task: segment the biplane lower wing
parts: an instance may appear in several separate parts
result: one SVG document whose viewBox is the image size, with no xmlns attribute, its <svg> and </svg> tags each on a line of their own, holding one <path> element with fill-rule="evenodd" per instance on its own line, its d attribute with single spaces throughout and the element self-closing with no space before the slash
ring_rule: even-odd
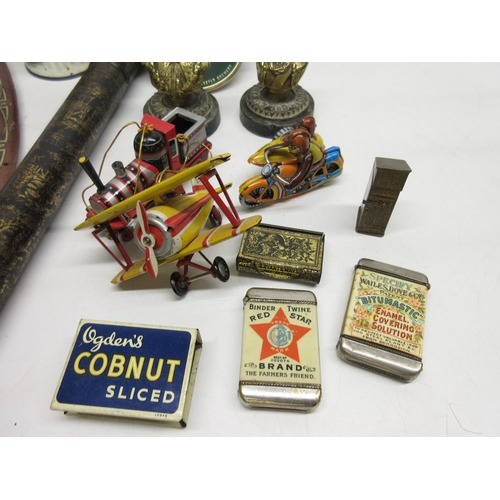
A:
<svg viewBox="0 0 500 500">
<path fill-rule="evenodd" d="M 233 227 L 230 223 L 204 232 L 199 235 L 188 245 L 179 252 L 171 256 L 158 260 L 158 266 L 162 266 L 196 253 L 210 247 L 244 233 L 261 222 L 261 215 L 256 215 L 241 220 L 241 224 L 237 227 Z M 135 278 L 140 275 L 147 273 L 146 263 L 145 259 L 140 259 L 133 264 L 129 269 L 122 271 L 112 279 L 111 283 L 116 284 Z"/>
</svg>

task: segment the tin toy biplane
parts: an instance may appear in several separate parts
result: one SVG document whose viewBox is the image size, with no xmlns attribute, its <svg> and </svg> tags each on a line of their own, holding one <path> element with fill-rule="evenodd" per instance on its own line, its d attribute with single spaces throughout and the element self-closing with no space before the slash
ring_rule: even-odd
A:
<svg viewBox="0 0 500 500">
<path fill-rule="evenodd" d="M 81 158 L 80 163 L 97 187 L 97 193 L 90 197 L 87 209 L 87 219 L 74 230 L 92 228 L 94 236 L 120 265 L 122 269 L 111 282 L 116 284 L 147 273 L 156 278 L 161 266 L 177 261 L 177 271 L 171 274 L 170 283 L 173 290 L 179 296 L 185 295 L 191 283 L 199 278 L 210 275 L 224 282 L 230 277 L 229 267 L 222 257 L 217 257 L 211 262 L 202 251 L 206 248 L 237 236 L 260 223 L 261 219 L 258 215 L 244 219 L 240 218 L 227 192 L 231 184 L 224 184 L 215 167 L 229 160 L 231 154 L 227 153 L 200 161 L 199 157 L 187 164 L 177 164 L 171 154 L 176 148 L 178 135 L 169 141 L 165 132 L 166 122 L 146 115 L 143 120 L 139 151 L 136 159 L 125 168 L 121 162 L 114 162 L 116 177 L 105 186 L 86 157 Z M 126 246 L 132 238 L 144 256 L 135 261 Z M 148 147 L 151 154 L 142 160 L 143 143 Z M 154 132 L 158 132 L 157 139 L 167 138 L 163 145 L 157 146 Z M 188 277 L 190 267 L 202 272 L 194 276 Z M 197 254 L 204 260 L 203 264 L 194 263 L 193 258 Z M 192 182 L 192 192 L 186 192 L 183 185 Z M 220 210 L 230 222 L 221 226 L 222 218 Z M 208 220 L 212 224 L 212 229 L 204 229 Z M 108 244 L 111 239 L 116 249 Z"/>
<path fill-rule="evenodd" d="M 180 296 L 186 295 L 190 283 L 204 276 L 210 275 L 224 282 L 229 279 L 229 268 L 222 257 L 216 257 L 212 262 L 203 254 L 202 250 L 241 234 L 260 223 L 261 217 L 257 215 L 244 219 L 240 218 L 227 192 L 230 184 L 224 185 L 215 167 L 229 159 L 230 155 L 226 153 L 212 158 L 180 172 L 148 188 L 89 218 L 74 229 L 93 228 L 93 234 L 123 268 L 121 272 L 111 281 L 116 284 L 146 273 L 156 278 L 160 266 L 176 261 L 178 270 L 171 275 L 170 282 L 173 291 Z M 137 245 L 144 253 L 144 257 L 134 262 L 119 235 L 119 230 L 113 227 L 121 217 L 130 212 L 135 212 L 136 216 L 131 223 L 133 238 Z M 230 223 L 202 231 L 211 213 L 215 201 Z M 195 178 L 199 180 L 203 188 L 198 187 L 191 192 L 165 199 L 161 197 L 187 182 Z M 115 253 L 100 235 L 103 232 L 113 240 L 120 254 Z M 199 254 L 206 262 L 203 266 L 192 261 L 195 254 Z M 187 277 L 190 266 L 203 272 L 193 277 Z M 209 180 L 215 177 L 219 185 L 214 187 Z"/>
</svg>

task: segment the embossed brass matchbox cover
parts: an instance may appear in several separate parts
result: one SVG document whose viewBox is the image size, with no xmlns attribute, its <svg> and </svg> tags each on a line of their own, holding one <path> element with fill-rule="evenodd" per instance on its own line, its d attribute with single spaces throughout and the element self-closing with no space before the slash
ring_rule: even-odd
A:
<svg viewBox="0 0 500 500">
<path fill-rule="evenodd" d="M 202 345 L 200 332 L 194 329 L 140 325 L 82 320 L 80 324 L 52 402 L 50 409 L 73 413 L 151 421 L 177 427 L 186 427 Z"/>
<path fill-rule="evenodd" d="M 244 234 L 236 261 L 237 271 L 250 273 L 281 280 L 296 280 L 316 284 L 320 282 L 322 271 L 324 248 L 324 233 L 271 225 L 267 224 L 260 224 Z"/>
</svg>

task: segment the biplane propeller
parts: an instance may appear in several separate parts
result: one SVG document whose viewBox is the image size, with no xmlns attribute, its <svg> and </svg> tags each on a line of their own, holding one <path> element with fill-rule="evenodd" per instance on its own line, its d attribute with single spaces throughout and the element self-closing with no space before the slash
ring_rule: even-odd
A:
<svg viewBox="0 0 500 500">
<path fill-rule="evenodd" d="M 229 268 L 222 257 L 217 257 L 211 262 L 202 251 L 206 248 L 240 235 L 261 222 L 261 216 L 257 215 L 244 219 L 240 218 L 227 192 L 231 184 L 224 185 L 215 167 L 229 160 L 231 154 L 227 153 L 212 158 L 176 173 L 172 176 L 132 196 L 101 212 L 89 217 L 74 230 L 93 228 L 93 235 L 124 269 L 113 278 L 112 283 L 116 284 L 149 272 L 154 279 L 158 276 L 160 267 L 169 263 L 177 261 L 177 271 L 172 274 L 170 280 L 171 287 L 177 295 L 182 296 L 186 294 L 191 283 L 199 278 L 210 275 L 224 282 L 229 279 Z M 119 217 L 132 214 L 130 224 L 134 241 L 144 253 L 144 257 L 134 262 L 121 239 L 115 223 Z M 196 178 L 202 184 L 190 193 L 169 197 L 164 196 L 183 184 Z M 222 226 L 211 217 L 215 203 L 230 222 Z M 101 236 L 103 232 L 116 243 L 119 254 L 112 250 Z M 202 272 L 199 275 L 188 277 L 188 272 L 191 267 Z M 209 218 L 216 227 L 208 230 L 203 229 Z M 193 258 L 197 254 L 203 258 L 204 264 L 194 263 Z M 211 182 L 214 177 L 216 181 L 213 186 Z"/>
<path fill-rule="evenodd" d="M 136 212 L 141 232 L 141 243 L 144 245 L 146 254 L 145 259 L 146 263 L 146 267 L 150 275 L 154 278 L 156 278 L 158 274 L 158 263 L 154 249 L 156 243 L 156 239 L 150 228 L 146 209 L 141 201 L 137 201 Z"/>
</svg>

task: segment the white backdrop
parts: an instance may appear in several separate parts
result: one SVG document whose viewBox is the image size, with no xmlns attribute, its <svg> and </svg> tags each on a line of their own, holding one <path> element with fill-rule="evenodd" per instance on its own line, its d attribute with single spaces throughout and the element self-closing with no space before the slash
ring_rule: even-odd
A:
<svg viewBox="0 0 500 500">
<path fill-rule="evenodd" d="M 82 172 L 0 314 L 0 436 L 263 436 L 500 436 L 500 343 L 495 315 L 499 290 L 500 229 L 498 224 L 500 179 L 497 120 L 500 115 L 500 64 L 310 63 L 300 83 L 315 98 L 317 129 L 328 145 L 340 145 L 345 161 L 344 173 L 323 189 L 258 210 L 266 223 L 325 232 L 326 237 L 323 276 L 319 285 L 275 281 L 236 273 L 235 259 L 240 243 L 238 238 L 208 250 L 208 256 L 222 255 L 230 265 L 232 276 L 227 284 L 211 279 L 197 281 L 182 300 L 169 289 L 168 279 L 173 267 L 163 268 L 157 281 L 145 276 L 119 287 L 109 283 L 119 268 L 89 233 L 72 231 L 86 216 L 80 194 L 89 181 Z M 182 430 L 142 423 L 69 416 L 48 409 L 80 318 L 200 328 L 204 344 L 187 428 Z M 323 395 L 319 409 L 309 414 L 254 410 L 244 407 L 237 398 L 243 317 L 242 300 L 247 290 L 255 286 L 309 289 L 318 299 Z M 430 280 L 422 372 L 416 380 L 407 385 L 347 364 L 339 359 L 335 350 L 352 281 L 353 267 L 363 256 L 425 273 Z M 230 193 L 237 206 L 238 185 L 258 171 L 246 159 L 266 141 L 248 132 L 239 122 L 239 102 L 244 91 L 257 82 L 255 63 L 244 63 L 232 82 L 214 93 L 221 107 L 222 123 L 211 139 L 214 154 L 230 152 L 233 159 L 218 170 L 225 181 L 234 183 Z M 413 168 L 383 238 L 357 234 L 353 229 L 375 156 L 403 159 Z M 21 135 L 20 162 L 78 80 L 45 81 L 29 74 L 22 63 L 9 63 L 19 100 Z M 143 105 L 155 91 L 143 70 L 131 86 L 90 157 L 96 166 L 120 127 L 131 120 L 141 121 Z M 115 144 L 108 161 L 133 159 L 132 133 Z M 103 181 L 112 177 L 109 164 Z"/>
</svg>

